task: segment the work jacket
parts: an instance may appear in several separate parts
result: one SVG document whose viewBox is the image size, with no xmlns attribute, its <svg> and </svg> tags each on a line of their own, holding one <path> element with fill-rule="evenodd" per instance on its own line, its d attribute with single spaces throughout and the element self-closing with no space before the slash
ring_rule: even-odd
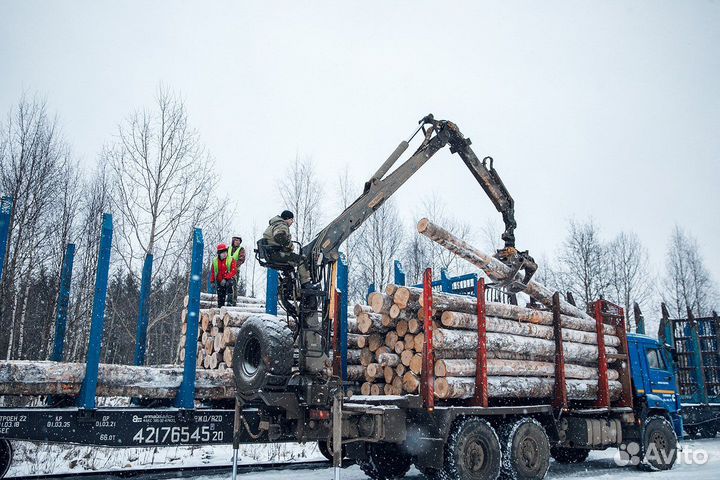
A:
<svg viewBox="0 0 720 480">
<path fill-rule="evenodd" d="M 231 280 L 237 275 L 237 265 L 234 259 L 229 254 L 224 261 L 220 262 L 217 254 L 213 260 L 213 264 L 211 272 L 211 282 L 215 283 L 219 283 L 223 280 Z"/>
<path fill-rule="evenodd" d="M 276 216 L 269 220 L 269 225 L 264 232 L 263 237 L 269 246 L 282 247 L 286 250 L 292 251 L 291 235 L 289 227 L 280 216 Z"/>
<path fill-rule="evenodd" d="M 238 269 L 242 265 L 243 265 L 246 259 L 246 255 L 244 247 L 241 244 L 237 249 L 233 249 L 232 243 L 228 250 L 228 258 L 232 258 L 237 264 Z"/>
</svg>

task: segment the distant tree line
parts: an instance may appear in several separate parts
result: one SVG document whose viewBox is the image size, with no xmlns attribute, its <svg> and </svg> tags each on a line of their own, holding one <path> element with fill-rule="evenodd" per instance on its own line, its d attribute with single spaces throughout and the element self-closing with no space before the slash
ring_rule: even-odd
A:
<svg viewBox="0 0 720 480">
<path fill-rule="evenodd" d="M 103 362 L 131 363 L 134 355 L 141 272 L 147 254 L 154 258 L 148 334 L 147 364 L 172 363 L 180 331 L 180 313 L 187 287 L 193 226 L 204 228 L 208 253 L 214 254 L 212 241 L 229 239 L 232 211 L 214 195 L 216 179 L 212 160 L 189 121 L 182 98 L 161 85 L 152 106 L 129 113 L 106 143 L 91 171 L 82 168 L 61 132 L 59 119 L 50 114 L 45 99 L 24 94 L 0 124 L 0 193 L 14 197 L 9 242 L 0 289 L 0 320 L 5 327 L 0 332 L 0 355 L 7 359 L 47 359 L 52 351 L 60 275 L 66 244 L 76 243 L 76 251 L 64 351 L 66 361 L 81 361 L 86 355 L 103 212 L 114 214 L 114 233 L 102 355 Z"/>
<path fill-rule="evenodd" d="M 153 255 L 147 364 L 172 363 L 180 333 L 180 313 L 187 290 L 193 227 L 202 227 L 205 239 L 205 258 L 213 258 L 215 245 L 230 238 L 235 214 L 228 199 L 217 197 L 214 161 L 191 124 L 182 97 L 161 85 L 151 106 L 128 113 L 108 139 L 92 168 L 82 168 L 60 128 L 60 119 L 50 114 L 45 99 L 24 94 L 0 123 L 0 193 L 14 197 L 9 242 L 0 289 L 0 357 L 8 359 L 47 359 L 52 351 L 61 270 L 66 244 L 75 243 L 76 249 L 64 359 L 81 362 L 85 357 L 90 326 L 102 213 L 113 213 L 115 226 L 102 355 L 103 362 L 132 363 L 134 353 L 142 268 L 146 255 Z M 673 315 L 685 317 L 689 308 L 696 316 L 708 315 L 718 307 L 717 287 L 708 271 L 695 237 L 677 225 L 669 239 L 663 272 L 653 271 L 646 248 L 634 232 L 623 232 L 606 239 L 594 221 L 569 221 L 566 239 L 557 251 L 537 259 L 540 266 L 536 279 L 565 294 L 570 291 L 581 307 L 602 296 L 624 307 L 629 318 L 634 301 L 642 306 L 652 334 L 660 300 L 666 302 Z M 470 265 L 415 232 L 415 221 L 424 215 L 433 219 L 456 235 L 491 252 L 500 247 L 501 227 L 493 221 L 475 226 L 451 216 L 440 198 L 434 195 L 424 199 L 412 219 L 402 219 L 395 201 L 389 200 L 353 234 L 342 247 L 350 266 L 351 300 L 362 301 L 370 284 L 381 287 L 393 280 L 393 259 L 401 260 L 409 284 L 419 283 L 426 266 L 453 275 L 475 271 Z M 284 207 L 295 211 L 294 239 L 306 243 L 337 213 L 348 207 L 360 192 L 361 183 L 344 171 L 334 183 L 320 177 L 312 158 L 298 154 L 278 180 L 277 191 Z M 248 260 L 241 270 L 241 294 L 264 295 L 265 274 L 252 257 L 252 245 L 266 226 L 263 218 L 246 237 Z M 207 278 L 209 262 L 205 262 L 203 279 Z"/>
</svg>

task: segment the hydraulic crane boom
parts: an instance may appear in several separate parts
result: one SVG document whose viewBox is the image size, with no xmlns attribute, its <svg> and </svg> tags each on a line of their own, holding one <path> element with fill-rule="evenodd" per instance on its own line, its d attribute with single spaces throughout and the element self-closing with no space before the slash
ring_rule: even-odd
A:
<svg viewBox="0 0 720 480">
<path fill-rule="evenodd" d="M 515 240 L 514 231 L 517 225 L 514 216 L 514 201 L 494 168 L 490 156 L 480 161 L 471 148 L 471 141 L 463 135 L 454 123 L 444 120 L 435 120 L 432 114 L 421 119 L 419 129 L 406 141 L 402 142 L 365 185 L 364 191 L 350 206 L 328 225 L 308 244 L 303 247 L 302 252 L 311 264 L 309 266 L 313 280 L 319 279 L 319 272 L 323 265 L 337 260 L 339 246 L 420 168 L 438 151 L 446 145 L 450 145 L 451 152 L 458 154 L 489 197 L 502 216 L 505 228 L 502 238 L 505 243 L 505 249 L 498 251 L 498 258 L 519 270 L 524 268 L 526 272 L 525 284 L 537 268 L 527 252 L 518 252 L 515 248 Z M 415 153 L 386 178 L 386 174 L 408 147 L 411 140 L 422 129 L 425 138 Z"/>
</svg>

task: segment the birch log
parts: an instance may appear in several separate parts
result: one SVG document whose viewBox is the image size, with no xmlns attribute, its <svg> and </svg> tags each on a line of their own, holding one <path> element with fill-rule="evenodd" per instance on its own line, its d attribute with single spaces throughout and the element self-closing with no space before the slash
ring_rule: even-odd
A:
<svg viewBox="0 0 720 480">
<path fill-rule="evenodd" d="M 377 313 L 361 313 L 357 318 L 358 329 L 363 335 L 371 332 L 380 333 L 386 333 L 390 328 L 382 325 L 382 315 Z"/>
<path fill-rule="evenodd" d="M 498 317 L 490 316 L 486 316 L 486 330 L 490 332 L 505 333 L 513 335 L 529 336 L 551 340 L 554 339 L 554 332 L 553 327 L 545 325 L 530 323 L 523 323 Z M 442 324 L 447 327 L 457 327 L 477 331 L 477 315 L 445 311 L 442 315 Z M 597 344 L 597 335 L 594 333 L 562 328 L 562 335 L 564 341 L 590 344 Z M 616 347 L 620 345 L 620 341 L 618 337 L 613 335 L 605 335 L 605 345 Z"/>
<path fill-rule="evenodd" d="M 555 363 L 547 362 L 520 360 L 509 360 L 487 359 L 487 375 L 492 376 L 527 376 L 554 377 L 555 369 Z M 439 359 L 435 361 L 435 376 L 440 377 L 474 377 L 476 372 L 476 359 Z M 599 376 L 596 368 L 578 365 L 566 364 L 565 369 L 566 378 L 586 380 L 596 380 Z M 612 369 L 608 369 L 608 380 L 618 380 L 618 372 Z"/>
<path fill-rule="evenodd" d="M 554 379 L 537 377 L 522 377 L 497 376 L 488 378 L 488 396 L 499 398 L 551 398 L 554 394 Z M 464 377 L 440 377 L 435 380 L 435 395 L 441 399 L 460 399 L 473 397 L 475 388 L 475 379 Z M 597 398 L 597 383 L 583 380 L 566 380 L 568 399 L 575 400 L 592 400 Z M 619 381 L 609 381 L 611 401 L 617 400 L 621 392 L 621 385 Z"/>
<path fill-rule="evenodd" d="M 418 232 L 426 236 L 443 247 L 481 269 L 494 281 L 501 281 L 514 280 L 521 281 L 523 274 L 518 272 L 514 278 L 508 278 L 512 273 L 511 268 L 504 264 L 499 260 L 481 251 L 455 236 L 441 227 L 434 224 L 427 218 L 422 218 L 417 226 Z M 547 307 L 551 309 L 553 292 L 546 287 L 534 280 L 530 280 L 524 291 L 533 298 Z M 561 313 L 568 315 L 593 321 L 594 319 L 578 308 L 561 298 L 560 303 Z"/>
<path fill-rule="evenodd" d="M 530 354 L 537 359 L 554 360 L 555 346 L 554 341 L 530 337 L 503 334 L 491 332 L 487 334 L 487 350 L 526 354 Z M 477 348 L 477 332 L 439 329 L 434 332 L 433 347 L 439 350 L 472 350 Z M 565 360 L 569 363 L 587 364 L 591 365 L 597 364 L 598 354 L 597 346 L 564 341 L 563 345 Z M 606 347 L 606 352 L 610 354 L 616 354 L 618 350 L 613 347 Z"/>
<path fill-rule="evenodd" d="M 18 361 L 0 361 L 0 395 L 75 395 L 79 394 L 86 367 L 85 363 L 63 363 L 44 361 Z M 112 364 L 99 364 L 97 395 L 149 398 L 175 398 L 183 378 L 183 368 L 179 366 L 157 366 L 153 367 Z M 215 399 L 234 398 L 234 377 L 230 369 L 223 372 L 215 370 L 196 370 L 196 398 Z"/>
<path fill-rule="evenodd" d="M 433 292 L 433 310 L 442 311 L 444 316 L 447 312 L 446 321 L 451 322 L 460 322 L 457 326 L 461 328 L 476 328 L 477 303 L 474 297 Z M 494 302 L 486 302 L 486 315 L 542 325 L 553 325 L 553 317 L 551 312 L 539 310 L 507 304 Z M 560 318 L 563 327 L 592 333 L 596 332 L 596 323 L 594 319 L 589 320 L 570 316 L 562 314 Z M 604 325 L 605 334 L 616 335 L 615 328 L 610 325 Z M 472 316 L 455 315 L 460 313 Z M 466 327 L 462 327 L 461 324 L 469 325 Z M 455 316 L 459 318 L 450 320 Z"/>
<path fill-rule="evenodd" d="M 374 313 L 385 313 L 389 312 L 389 310 L 393 303 L 393 297 L 381 292 L 374 292 L 369 296 L 368 301 Z"/>
</svg>

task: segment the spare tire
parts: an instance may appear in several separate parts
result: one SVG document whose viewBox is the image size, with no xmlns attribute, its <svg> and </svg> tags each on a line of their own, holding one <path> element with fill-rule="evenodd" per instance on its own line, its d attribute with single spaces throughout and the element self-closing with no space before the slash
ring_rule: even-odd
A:
<svg viewBox="0 0 720 480">
<path fill-rule="evenodd" d="M 267 315 L 250 316 L 241 326 L 233 352 L 233 369 L 237 393 L 245 396 L 255 393 L 259 390 L 285 385 L 290 376 L 293 363 L 293 334 L 285 322 L 275 316 Z"/>
</svg>

